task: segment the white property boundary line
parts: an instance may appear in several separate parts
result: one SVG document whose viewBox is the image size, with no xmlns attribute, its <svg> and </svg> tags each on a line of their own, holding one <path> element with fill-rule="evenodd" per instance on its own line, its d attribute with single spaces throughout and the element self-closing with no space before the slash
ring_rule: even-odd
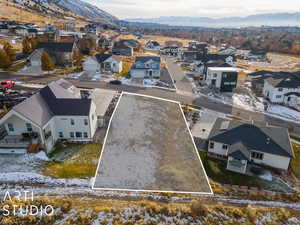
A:
<svg viewBox="0 0 300 225">
<path fill-rule="evenodd" d="M 99 159 L 96 171 L 94 178 L 94 181 L 92 187 L 93 190 L 114 191 L 121 191 L 140 192 L 144 192 L 163 193 L 175 193 L 188 194 L 209 195 L 213 195 L 213 192 L 210 184 L 204 167 L 198 151 L 191 132 L 190 130 L 183 111 L 180 102 L 162 98 L 147 95 L 131 93 L 127 92 L 122 92 L 117 103 L 109 122 L 109 123 L 102 147 L 101 153 Z M 155 99 L 159 100 L 166 101 L 173 103 L 178 104 L 188 130 L 193 143 L 194 149 L 195 150 L 201 165 L 207 182 L 210 189 L 210 193 L 208 192 L 196 192 L 176 191 L 152 190 L 145 190 L 127 189 L 107 188 L 95 188 L 96 176 L 97 176 L 100 165 L 101 160 L 104 150 L 107 138 L 111 124 L 113 118 L 119 104 L 124 94 L 129 95 L 138 96 Z"/>
</svg>

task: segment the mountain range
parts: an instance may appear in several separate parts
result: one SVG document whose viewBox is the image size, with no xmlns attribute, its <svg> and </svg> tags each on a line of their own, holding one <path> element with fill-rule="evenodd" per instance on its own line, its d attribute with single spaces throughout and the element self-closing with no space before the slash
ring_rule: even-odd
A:
<svg viewBox="0 0 300 225">
<path fill-rule="evenodd" d="M 198 17 L 177 17 L 173 16 L 169 17 L 146 18 L 125 19 L 129 22 L 152 23 L 163 24 L 167 25 L 176 26 L 187 26 L 210 27 L 235 27 L 258 26 L 300 26 L 300 13 L 272 13 L 268 14 L 262 14 L 252 15 L 244 17 L 228 17 L 220 18 Z"/>
</svg>

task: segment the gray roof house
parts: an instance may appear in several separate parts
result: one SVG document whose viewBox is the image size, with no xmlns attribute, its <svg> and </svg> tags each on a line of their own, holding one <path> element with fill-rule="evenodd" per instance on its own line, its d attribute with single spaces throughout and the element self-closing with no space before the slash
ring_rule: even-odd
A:
<svg viewBox="0 0 300 225">
<path fill-rule="evenodd" d="M 294 153 L 290 141 L 288 130 L 280 127 L 260 126 L 235 120 L 229 120 L 218 118 L 215 123 L 210 133 L 208 140 L 208 152 L 225 157 L 227 157 L 227 169 L 235 172 L 244 173 L 254 164 L 258 164 L 267 166 L 282 170 L 288 170 L 291 158 L 294 158 Z"/>
<path fill-rule="evenodd" d="M 51 83 L 29 98 L 17 105 L 0 120 L 0 124 L 5 127 L 7 135 L 6 139 L 7 148 L 17 147 L 22 149 L 26 148 L 31 144 L 38 144 L 49 153 L 57 141 L 62 139 L 87 140 L 91 140 L 97 127 L 96 111 L 96 107 L 93 101 L 89 99 L 82 98 L 79 90 L 66 80 L 61 79 Z M 11 144 L 8 140 L 14 140 Z M 0 142 L 0 146 L 4 143 Z"/>
<path fill-rule="evenodd" d="M 160 57 L 148 56 L 138 56 L 140 57 L 136 57 L 135 62 L 131 68 L 130 74 L 132 78 L 160 78 L 161 68 L 161 59 Z"/>
</svg>

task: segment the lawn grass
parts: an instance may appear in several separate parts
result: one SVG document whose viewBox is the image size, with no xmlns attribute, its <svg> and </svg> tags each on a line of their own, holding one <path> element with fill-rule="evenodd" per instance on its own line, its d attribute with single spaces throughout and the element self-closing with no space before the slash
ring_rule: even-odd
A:
<svg viewBox="0 0 300 225">
<path fill-rule="evenodd" d="M 300 145 L 296 144 L 292 144 L 295 156 L 295 158 L 291 160 L 291 167 L 293 172 L 296 177 L 300 180 Z"/>
<path fill-rule="evenodd" d="M 200 156 L 207 174 L 207 176 L 216 182 L 224 184 L 237 185 L 255 187 L 262 187 L 262 183 L 265 181 L 262 181 L 257 178 L 233 172 L 230 171 L 226 169 L 227 163 L 226 161 L 222 161 L 222 160 L 209 157 L 206 152 L 200 151 L 199 152 Z"/>
<path fill-rule="evenodd" d="M 98 143 L 79 144 L 75 143 L 70 143 L 62 145 L 62 143 L 58 143 L 54 151 L 50 156 L 50 158 L 55 158 L 55 156 L 61 154 L 62 151 L 69 150 L 74 154 L 66 157 L 66 159 L 62 162 L 51 162 L 46 164 L 43 171 L 43 175 L 52 177 L 57 178 L 80 178 L 93 177 L 95 174 L 99 159 L 102 145 Z"/>
</svg>

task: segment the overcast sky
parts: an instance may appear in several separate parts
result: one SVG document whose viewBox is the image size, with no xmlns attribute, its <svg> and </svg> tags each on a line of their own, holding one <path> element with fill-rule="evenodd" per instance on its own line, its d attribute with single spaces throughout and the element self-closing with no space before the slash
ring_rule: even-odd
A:
<svg viewBox="0 0 300 225">
<path fill-rule="evenodd" d="M 300 0 L 204 0 L 131 0 L 84 0 L 87 2 L 95 4 L 100 8 L 112 14 L 121 19 L 128 18 L 153 18 L 163 16 L 178 16 L 207 17 L 212 17 L 217 18 L 221 17 L 244 16 L 261 13 L 286 12 L 293 12 L 300 11 Z"/>
</svg>

